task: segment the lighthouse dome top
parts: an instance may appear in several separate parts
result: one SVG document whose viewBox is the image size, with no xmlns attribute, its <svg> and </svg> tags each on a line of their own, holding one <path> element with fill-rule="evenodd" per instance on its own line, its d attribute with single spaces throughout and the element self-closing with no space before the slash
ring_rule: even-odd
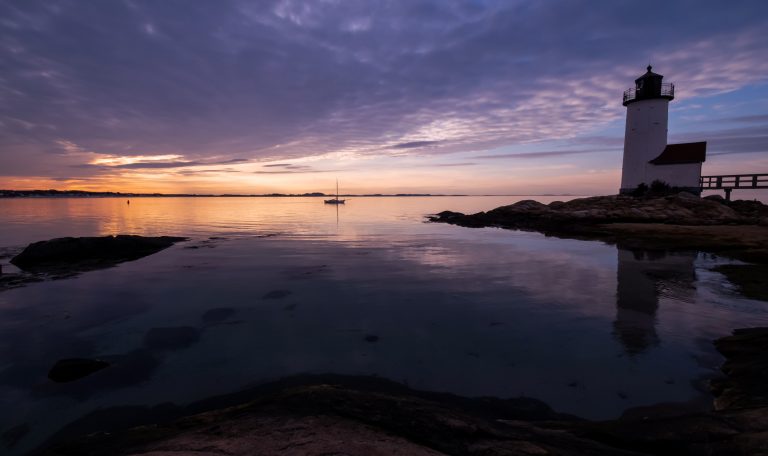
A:
<svg viewBox="0 0 768 456">
<path fill-rule="evenodd" d="M 652 66 L 649 64 L 647 68 L 647 72 L 635 80 L 635 87 L 626 90 L 623 95 L 623 105 L 626 106 L 637 101 L 655 99 L 666 99 L 670 101 L 674 99 L 674 84 L 662 82 L 663 76 L 652 71 Z"/>
<path fill-rule="evenodd" d="M 639 77 L 635 80 L 636 83 L 641 80 L 646 79 L 663 79 L 663 75 L 658 74 L 653 72 L 652 70 L 652 66 L 649 64 L 647 67 L 647 72 Z"/>
</svg>

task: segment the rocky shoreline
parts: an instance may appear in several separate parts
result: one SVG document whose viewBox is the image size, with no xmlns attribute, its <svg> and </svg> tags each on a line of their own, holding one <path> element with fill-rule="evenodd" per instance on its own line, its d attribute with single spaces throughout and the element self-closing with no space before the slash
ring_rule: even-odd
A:
<svg viewBox="0 0 768 456">
<path fill-rule="evenodd" d="M 722 369 L 727 377 L 713 382 L 714 408 L 713 412 L 635 413 L 616 420 L 592 422 L 557 413 L 535 399 L 464 398 L 449 394 L 422 392 L 379 378 L 329 375 L 294 377 L 235 394 L 206 400 L 187 406 L 130 407 L 123 410 L 100 410 L 70 425 L 34 454 L 47 455 L 146 455 L 187 454 L 272 455 L 341 454 L 355 456 L 403 454 L 418 455 L 721 455 L 764 454 L 768 444 L 768 385 L 765 375 L 768 359 L 768 327 L 739 330 L 714 344 L 728 358 Z"/>
<path fill-rule="evenodd" d="M 702 198 L 683 192 L 678 194 L 659 197 L 637 197 L 618 195 L 581 198 L 565 202 L 556 201 L 547 205 L 533 200 L 526 200 L 484 212 L 469 215 L 445 210 L 429 219 L 434 222 L 448 223 L 468 227 L 497 227 L 541 232 L 548 235 L 620 242 L 642 241 L 645 248 L 649 242 L 653 245 L 726 250 L 752 250 L 756 256 L 768 262 L 768 206 L 756 201 L 726 201 L 721 198 Z"/>
<path fill-rule="evenodd" d="M 703 251 L 742 261 L 750 264 L 728 265 L 718 268 L 745 296 L 755 299 L 768 300 L 768 285 L 761 277 L 768 277 L 768 206 L 757 201 L 726 201 L 718 197 L 701 198 L 686 192 L 656 197 L 637 197 L 618 195 L 581 198 L 565 202 L 557 201 L 547 205 L 529 199 L 485 212 L 470 214 L 445 211 L 429 218 L 431 222 L 445 223 L 474 228 L 495 227 L 540 232 L 548 236 L 587 240 L 597 240 L 630 250 Z"/>
</svg>

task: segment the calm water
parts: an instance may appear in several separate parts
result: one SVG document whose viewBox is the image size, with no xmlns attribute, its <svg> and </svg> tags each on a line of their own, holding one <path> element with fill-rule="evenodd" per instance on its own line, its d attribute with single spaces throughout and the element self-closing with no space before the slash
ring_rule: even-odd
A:
<svg viewBox="0 0 768 456">
<path fill-rule="evenodd" d="M 72 421 L 92 411 L 115 406 L 184 403 L 288 375 L 302 373 L 376 374 L 422 389 L 504 397 L 524 395 L 544 400 L 557 410 L 592 418 L 613 418 L 629 407 L 698 398 L 702 393 L 702 379 L 715 374 L 721 361 L 710 342 L 737 327 L 768 325 L 767 303 L 741 298 L 723 277 L 709 269 L 725 260 L 693 252 L 670 254 L 621 250 L 603 243 L 550 238 L 534 233 L 424 223 L 424 215 L 447 209 L 469 212 L 485 210 L 521 199 L 512 197 L 447 197 L 439 198 L 354 198 L 342 207 L 325 206 L 319 198 L 266 198 L 132 199 L 130 206 L 122 199 L 0 199 L 0 264 L 9 272 L 8 256 L 34 241 L 56 237 L 116 234 L 181 235 L 192 239 L 150 257 L 68 279 L 44 282 L 0 293 L 0 432 L 25 422 L 30 431 L 13 450 L 23 452 Z M 47 372 L 58 358 L 101 356 L 115 365 L 78 382 L 56 385 L 46 379 Z M 169 336 L 172 346 L 157 346 L 147 334 Z"/>
</svg>

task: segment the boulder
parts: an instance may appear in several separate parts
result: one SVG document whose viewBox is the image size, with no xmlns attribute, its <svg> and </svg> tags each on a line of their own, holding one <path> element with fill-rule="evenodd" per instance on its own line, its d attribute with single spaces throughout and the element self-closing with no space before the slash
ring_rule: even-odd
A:
<svg viewBox="0 0 768 456">
<path fill-rule="evenodd" d="M 219 323 L 225 320 L 235 314 L 235 309 L 228 307 L 222 307 L 218 308 L 214 308 L 210 309 L 204 313 L 201 317 L 204 324 L 212 324 Z"/>
<path fill-rule="evenodd" d="M 533 200 L 523 200 L 510 205 L 517 210 L 528 211 L 548 211 L 550 208 L 546 205 L 537 201 Z"/>
<path fill-rule="evenodd" d="M 147 237 L 131 235 L 120 235 L 100 237 L 69 237 L 37 242 L 30 244 L 19 254 L 12 258 L 10 262 L 20 268 L 29 271 L 52 269 L 85 269 L 109 266 L 120 262 L 133 260 L 156 253 L 187 238 L 166 236 L 158 237 Z"/>
</svg>

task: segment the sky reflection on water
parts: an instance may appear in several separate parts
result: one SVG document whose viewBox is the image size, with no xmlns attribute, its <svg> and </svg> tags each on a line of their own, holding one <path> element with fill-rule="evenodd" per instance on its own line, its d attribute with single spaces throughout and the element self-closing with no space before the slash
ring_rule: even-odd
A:
<svg viewBox="0 0 768 456">
<path fill-rule="evenodd" d="M 557 410 L 592 418 L 617 417 L 625 408 L 700 397 L 701 377 L 714 375 L 721 361 L 710 342 L 738 327 L 768 324 L 764 303 L 741 298 L 711 267 L 723 260 L 692 252 L 663 253 L 625 250 L 601 243 L 550 238 L 534 233 L 422 223 L 424 214 L 450 209 L 466 211 L 489 209 L 521 198 L 474 197 L 470 198 L 359 198 L 340 208 L 324 206 L 320 199 L 134 199 L 129 207 L 119 199 L 0 200 L 1 246 L 16 249 L 32 241 L 67 235 L 139 234 L 191 236 L 191 240 L 150 257 L 69 279 L 37 283 L 0 293 L 0 431 L 27 422 L 31 430 L 14 450 L 19 452 L 96 408 L 169 402 L 183 403 L 296 373 L 372 374 L 407 383 L 414 388 L 455 392 L 462 395 L 529 396 L 544 400 Z M 45 375 L 58 358 L 99 357 L 113 362 L 113 366 L 74 383 L 52 384 Z"/>
</svg>

